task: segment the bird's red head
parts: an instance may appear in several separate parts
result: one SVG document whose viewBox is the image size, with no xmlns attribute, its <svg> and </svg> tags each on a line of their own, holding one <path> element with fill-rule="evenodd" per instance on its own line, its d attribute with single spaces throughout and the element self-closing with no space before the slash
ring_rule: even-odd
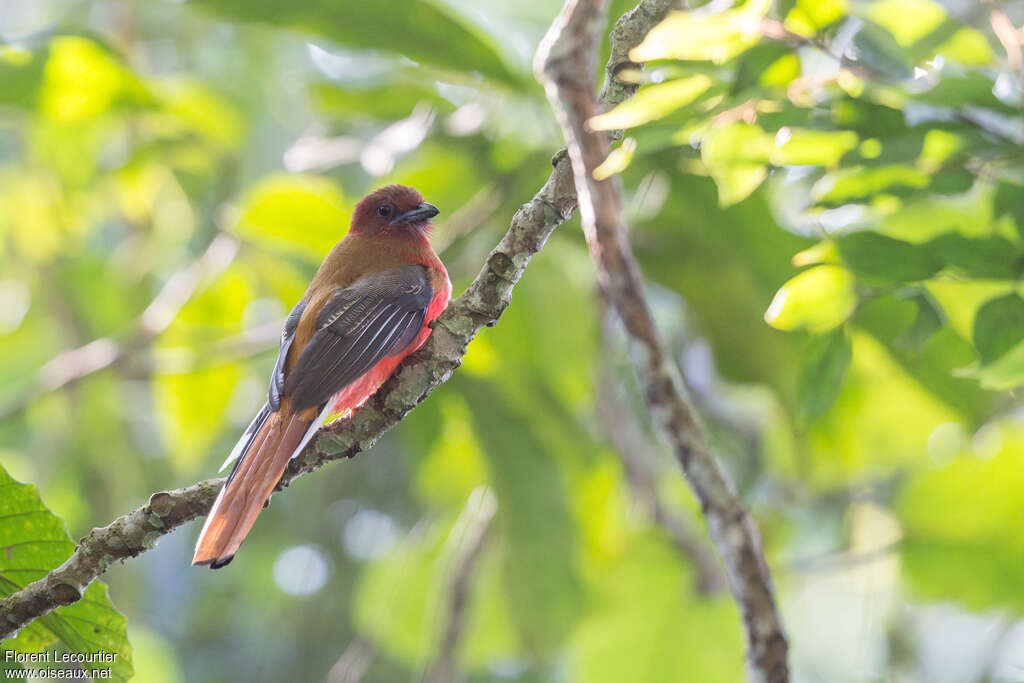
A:
<svg viewBox="0 0 1024 683">
<path fill-rule="evenodd" d="M 405 234 L 421 235 L 427 232 L 431 226 L 430 220 L 439 213 L 439 209 L 424 201 L 422 196 L 415 188 L 399 185 L 388 185 L 377 190 L 367 196 L 356 205 L 351 222 L 351 232 L 370 236 L 388 234 Z"/>
</svg>

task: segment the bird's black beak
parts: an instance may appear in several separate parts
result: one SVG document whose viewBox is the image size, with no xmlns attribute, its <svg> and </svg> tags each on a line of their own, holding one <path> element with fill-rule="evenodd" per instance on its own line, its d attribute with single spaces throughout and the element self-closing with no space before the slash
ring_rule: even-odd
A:
<svg viewBox="0 0 1024 683">
<path fill-rule="evenodd" d="M 441 212 L 433 205 L 426 202 L 422 202 L 416 208 L 398 215 L 390 223 L 397 224 L 412 224 L 424 222 L 429 220 Z"/>
</svg>

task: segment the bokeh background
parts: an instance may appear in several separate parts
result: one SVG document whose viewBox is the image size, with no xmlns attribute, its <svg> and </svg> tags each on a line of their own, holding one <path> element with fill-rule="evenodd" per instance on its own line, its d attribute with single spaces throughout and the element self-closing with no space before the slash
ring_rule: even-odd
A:
<svg viewBox="0 0 1024 683">
<path fill-rule="evenodd" d="M 1024 378 L 1021 4 L 948 0 L 751 0 L 677 14 L 644 42 L 639 57 L 651 60 L 634 101 L 594 124 L 629 130 L 604 170 L 621 173 L 634 246 L 649 283 L 648 298 L 706 418 L 718 453 L 760 522 L 799 681 L 1024 681 L 1024 426 L 1014 391 Z M 264 397 L 281 323 L 327 250 L 344 235 L 353 203 L 371 188 L 394 181 L 415 186 L 440 209 L 434 239 L 459 291 L 476 273 L 517 207 L 539 189 L 562 142 L 529 60 L 559 6 L 555 1 L 7 0 L 0 4 L 0 467 L 16 481 L 33 485 L 56 518 L 35 526 L 0 519 L 0 595 L 70 553 L 70 542 L 35 543 L 44 528 L 73 539 L 145 502 L 152 492 L 211 477 Z M 417 681 L 436 659 L 447 627 L 453 578 L 475 533 L 487 528 L 473 561 L 457 667 L 465 681 L 737 681 L 744 675 L 739 613 L 715 571 L 699 512 L 671 457 L 648 429 L 621 332 L 597 305 L 592 269 L 577 219 L 558 229 L 517 288 L 505 316 L 472 343 L 463 368 L 369 452 L 300 479 L 274 498 L 231 567 L 217 573 L 188 567 L 199 521 L 160 539 L 155 549 L 105 574 L 112 608 L 97 583 L 88 601 L 24 630 L 14 649 L 87 649 L 101 643 L 123 653 L 117 675 L 157 683 L 178 681 Z M 0 481 L 10 498 L 34 502 L 35 489 Z"/>
</svg>

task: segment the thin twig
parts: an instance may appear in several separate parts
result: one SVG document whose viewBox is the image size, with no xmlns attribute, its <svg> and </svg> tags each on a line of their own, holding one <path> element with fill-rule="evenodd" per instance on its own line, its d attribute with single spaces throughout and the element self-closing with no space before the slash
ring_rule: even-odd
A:
<svg viewBox="0 0 1024 683">
<path fill-rule="evenodd" d="M 1006 52 L 1007 64 L 1012 71 L 1017 72 L 1019 77 L 1022 64 L 1021 41 L 1020 33 L 1006 14 L 994 0 L 984 0 L 985 4 L 991 7 L 989 19 L 993 32 Z"/>
<path fill-rule="evenodd" d="M 0 409 L 0 422 L 22 413 L 38 396 L 65 388 L 99 371 L 125 360 L 139 348 L 144 348 L 167 328 L 187 302 L 206 284 L 212 281 L 229 266 L 237 253 L 238 244 L 235 238 L 219 232 L 199 257 L 185 267 L 172 274 L 152 301 L 132 325 L 125 341 L 118 341 L 111 337 L 97 338 L 77 348 L 60 353 L 39 368 L 31 386 Z"/>
<path fill-rule="evenodd" d="M 351 642 L 330 670 L 325 679 L 325 683 L 359 683 L 369 669 L 374 657 L 376 649 L 372 642 L 362 637 L 356 637 Z"/>
<path fill-rule="evenodd" d="M 747 635 L 749 677 L 757 683 L 781 683 L 788 680 L 787 644 L 776 607 L 773 587 L 756 524 L 738 498 L 729 477 L 709 447 L 704 429 L 675 365 L 665 351 L 645 299 L 642 277 L 629 244 L 616 177 L 596 181 L 593 172 L 609 155 L 609 138 L 590 129 L 586 122 L 600 112 L 592 80 L 597 32 L 602 24 L 607 0 L 569 0 L 540 44 L 534 67 L 561 125 L 572 164 L 582 224 L 597 270 L 598 284 L 607 300 L 614 305 L 632 341 L 635 365 L 651 418 L 668 439 L 703 509 L 712 538 L 727 567 L 731 588 L 741 610 Z"/>
<path fill-rule="evenodd" d="M 707 541 L 703 539 L 686 519 L 669 508 L 662 500 L 657 488 L 655 475 L 646 461 L 644 453 L 655 453 L 659 450 L 641 431 L 629 414 L 628 405 L 607 363 L 604 363 L 597 399 L 597 410 L 600 421 L 623 464 L 627 482 L 633 495 L 640 503 L 654 522 L 663 529 L 682 557 L 694 567 L 696 588 L 701 592 L 708 594 L 718 593 L 726 588 L 726 582 L 719 563 Z M 602 352 L 608 354 L 611 350 L 606 347 Z"/>
<path fill-rule="evenodd" d="M 461 517 L 456 524 L 452 535 L 460 539 L 450 573 L 446 604 L 443 613 L 445 624 L 436 659 L 423 676 L 425 683 L 451 683 L 456 680 L 458 653 L 464 631 L 467 609 L 475 570 L 486 540 L 490 526 L 498 508 L 494 495 L 484 486 L 473 491 Z"/>
<path fill-rule="evenodd" d="M 553 171 L 536 195 L 517 210 L 504 237 L 487 258 L 479 274 L 460 297 L 456 298 L 435 322 L 433 334 L 374 395 L 361 409 L 323 429 L 299 457 L 293 459 L 279 484 L 280 488 L 334 460 L 351 457 L 367 449 L 442 383 L 458 368 L 468 345 L 483 325 L 493 326 L 510 303 L 512 291 L 531 259 L 543 246 L 554 229 L 573 215 L 577 205 L 572 171 L 568 157 L 561 151 L 552 159 Z M 174 528 L 207 512 L 224 479 L 210 479 L 183 489 L 154 493 L 149 503 L 84 537 L 68 560 L 45 577 L 0 600 L 0 641 L 10 637 L 25 625 L 56 608 L 79 600 L 86 587 L 109 567 L 114 560 L 137 556 Z M 666 13 L 670 3 L 663 0 L 642 0 L 636 8 L 621 19 L 621 39 L 632 41 L 626 48 L 634 46 Z M 627 88 L 607 97 L 603 104 L 609 109 L 633 92 Z"/>
<path fill-rule="evenodd" d="M 788 570 L 799 573 L 811 573 L 827 571 L 839 571 L 887 557 L 899 551 L 904 539 L 900 537 L 873 549 L 864 551 L 846 550 L 816 556 L 793 559 L 785 563 Z"/>
</svg>

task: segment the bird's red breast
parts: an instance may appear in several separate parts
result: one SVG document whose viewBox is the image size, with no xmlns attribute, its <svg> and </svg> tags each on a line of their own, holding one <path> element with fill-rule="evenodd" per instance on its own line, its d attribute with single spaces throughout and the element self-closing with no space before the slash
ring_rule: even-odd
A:
<svg viewBox="0 0 1024 683">
<path fill-rule="evenodd" d="M 451 286 L 447 271 L 427 241 L 431 218 L 439 212 L 412 188 L 394 185 L 379 189 L 357 204 L 348 235 L 331 250 L 286 322 L 266 402 L 232 453 L 239 460 L 210 512 L 199 538 L 193 563 L 219 568 L 231 560 L 287 465 L 331 415 L 358 408 L 392 374 L 403 359 L 422 345 L 431 332 L 430 323 L 440 315 L 450 299 Z"/>
</svg>

